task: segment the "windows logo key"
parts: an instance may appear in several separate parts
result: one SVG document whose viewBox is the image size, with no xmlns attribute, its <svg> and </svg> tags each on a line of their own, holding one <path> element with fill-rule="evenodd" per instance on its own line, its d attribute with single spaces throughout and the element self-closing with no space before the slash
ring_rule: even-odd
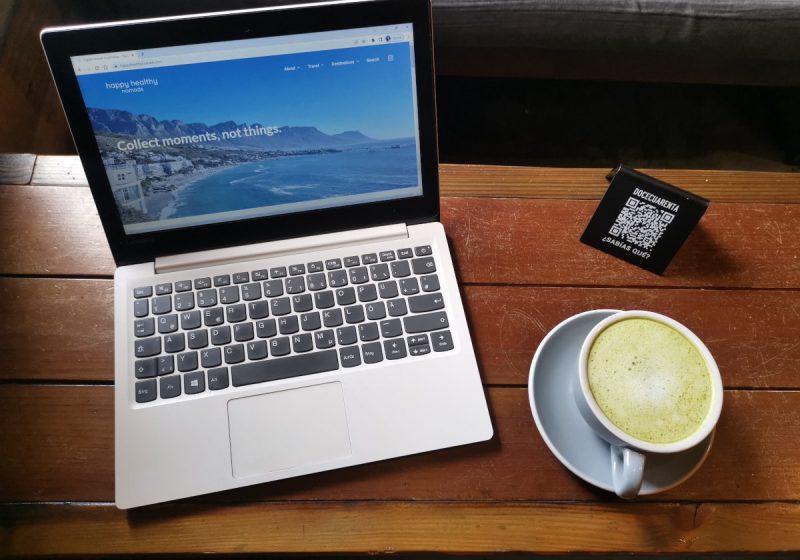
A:
<svg viewBox="0 0 800 560">
<path fill-rule="evenodd" d="M 611 183 L 581 238 L 582 242 L 655 273 L 661 275 L 707 209 L 710 201 L 621 165 L 610 174 Z"/>
</svg>

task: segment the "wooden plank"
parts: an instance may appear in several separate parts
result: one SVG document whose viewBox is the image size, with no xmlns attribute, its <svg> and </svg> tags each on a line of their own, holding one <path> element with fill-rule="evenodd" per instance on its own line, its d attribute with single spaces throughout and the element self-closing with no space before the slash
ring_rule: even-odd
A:
<svg viewBox="0 0 800 560">
<path fill-rule="evenodd" d="M 0 153 L 0 185 L 25 185 L 30 182 L 36 157 L 34 154 L 8 154 Z"/>
<path fill-rule="evenodd" d="M 487 390 L 496 436 L 488 442 L 251 487 L 193 499 L 202 503 L 301 500 L 363 500 L 578 501 L 615 500 L 612 495 L 583 483 L 559 463 L 535 430 L 525 388 L 491 388 Z M 107 386 L 0 385 L 0 448 L 5 452 L 0 465 L 0 502 L 55 501 L 113 501 L 113 387 Z M 789 442 L 800 441 L 800 392 L 750 391 L 727 391 L 717 438 L 707 462 L 692 479 L 672 490 L 647 499 L 653 501 L 707 501 L 800 500 L 800 450 Z"/>
<path fill-rule="evenodd" d="M 600 200 L 608 186 L 606 177 L 610 170 L 606 168 L 551 168 L 508 166 L 441 164 L 440 169 L 441 192 L 443 196 L 456 197 L 502 197 L 583 199 Z M 658 169 L 640 169 L 645 173 L 716 202 L 800 203 L 800 173 L 782 172 L 752 172 L 716 170 Z"/>
<path fill-rule="evenodd" d="M 782 552 L 800 550 L 800 505 L 779 503 L 659 504 L 624 503 L 584 505 L 572 504 L 488 504 L 351 502 L 343 504 L 315 503 L 244 504 L 217 509 L 187 504 L 150 508 L 127 513 L 106 505 L 25 505 L 0 507 L 0 517 L 6 533 L 0 554 L 17 557 L 63 555 L 90 557 L 123 554 L 153 554 L 353 553 L 386 554 L 430 552 L 495 554 L 505 552 L 552 553 L 635 553 Z"/>
<path fill-rule="evenodd" d="M 718 362 L 726 388 L 800 388 L 797 366 L 800 358 L 800 291 L 545 288 L 482 286 L 467 286 L 464 290 L 466 307 L 484 381 L 488 384 L 526 384 L 530 363 L 534 352 L 546 333 L 567 317 L 589 309 L 612 308 L 627 309 L 642 308 L 667 314 L 686 324 L 706 342 Z M 6 278 L 0 280 L 0 301 L 6 302 L 6 311 L 0 319 L 0 354 L 6 358 L 0 368 L 0 380 L 28 380 L 113 381 L 113 288 L 110 280 L 73 280 Z"/>
<path fill-rule="evenodd" d="M 78 156 L 65 156 L 43 155 L 38 157 L 33 172 L 31 183 L 33 185 L 62 186 L 87 186 L 88 184 L 82 165 Z"/>
<path fill-rule="evenodd" d="M 751 205 L 719 203 L 712 206 L 664 276 L 656 276 L 580 243 L 579 238 L 596 206 L 594 202 L 576 201 L 502 199 L 450 198 L 443 201 L 442 220 L 451 238 L 462 281 L 468 283 L 571 285 L 733 287 L 758 288 L 793 288 L 800 285 L 800 205 Z M 112 275 L 113 261 L 87 188 L 39 187 L 35 189 L 0 189 L 0 237 L 9 241 L 0 246 L 0 274 L 37 275 Z"/>
</svg>

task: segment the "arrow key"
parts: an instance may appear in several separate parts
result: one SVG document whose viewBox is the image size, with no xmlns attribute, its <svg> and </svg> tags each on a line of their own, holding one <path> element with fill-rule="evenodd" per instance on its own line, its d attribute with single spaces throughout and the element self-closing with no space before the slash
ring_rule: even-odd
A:
<svg viewBox="0 0 800 560">
<path fill-rule="evenodd" d="M 442 352 L 454 349 L 453 339 L 449 330 L 439 332 L 431 333 L 432 344 L 434 352 Z"/>
</svg>

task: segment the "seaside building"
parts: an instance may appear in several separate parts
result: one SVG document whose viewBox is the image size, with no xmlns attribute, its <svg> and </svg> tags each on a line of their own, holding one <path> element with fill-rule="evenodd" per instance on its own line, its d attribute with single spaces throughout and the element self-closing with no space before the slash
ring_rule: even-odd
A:
<svg viewBox="0 0 800 560">
<path fill-rule="evenodd" d="M 143 194 L 137 172 L 137 166 L 134 160 L 108 160 L 104 159 L 104 163 L 114 197 L 120 207 L 134 208 L 146 213 L 146 207 Z"/>
</svg>

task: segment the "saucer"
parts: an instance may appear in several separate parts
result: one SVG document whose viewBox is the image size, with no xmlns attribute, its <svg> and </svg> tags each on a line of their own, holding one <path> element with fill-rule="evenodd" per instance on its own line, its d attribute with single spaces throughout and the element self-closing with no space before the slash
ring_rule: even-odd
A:
<svg viewBox="0 0 800 560">
<path fill-rule="evenodd" d="M 574 400 L 571 384 L 578 374 L 578 359 L 583 341 L 592 328 L 603 319 L 617 312 L 616 310 L 593 310 L 575 315 L 565 320 L 548 333 L 536 351 L 530 368 L 528 390 L 533 417 L 542 437 L 550 449 L 563 465 L 582 480 L 613 493 L 610 452 L 610 446 L 592 431 L 581 416 Z M 650 453 L 646 454 L 644 477 L 639 495 L 650 495 L 670 489 L 688 479 L 703 463 L 711 447 L 714 436 L 714 431 L 697 446 L 682 452 L 667 455 Z"/>
</svg>

